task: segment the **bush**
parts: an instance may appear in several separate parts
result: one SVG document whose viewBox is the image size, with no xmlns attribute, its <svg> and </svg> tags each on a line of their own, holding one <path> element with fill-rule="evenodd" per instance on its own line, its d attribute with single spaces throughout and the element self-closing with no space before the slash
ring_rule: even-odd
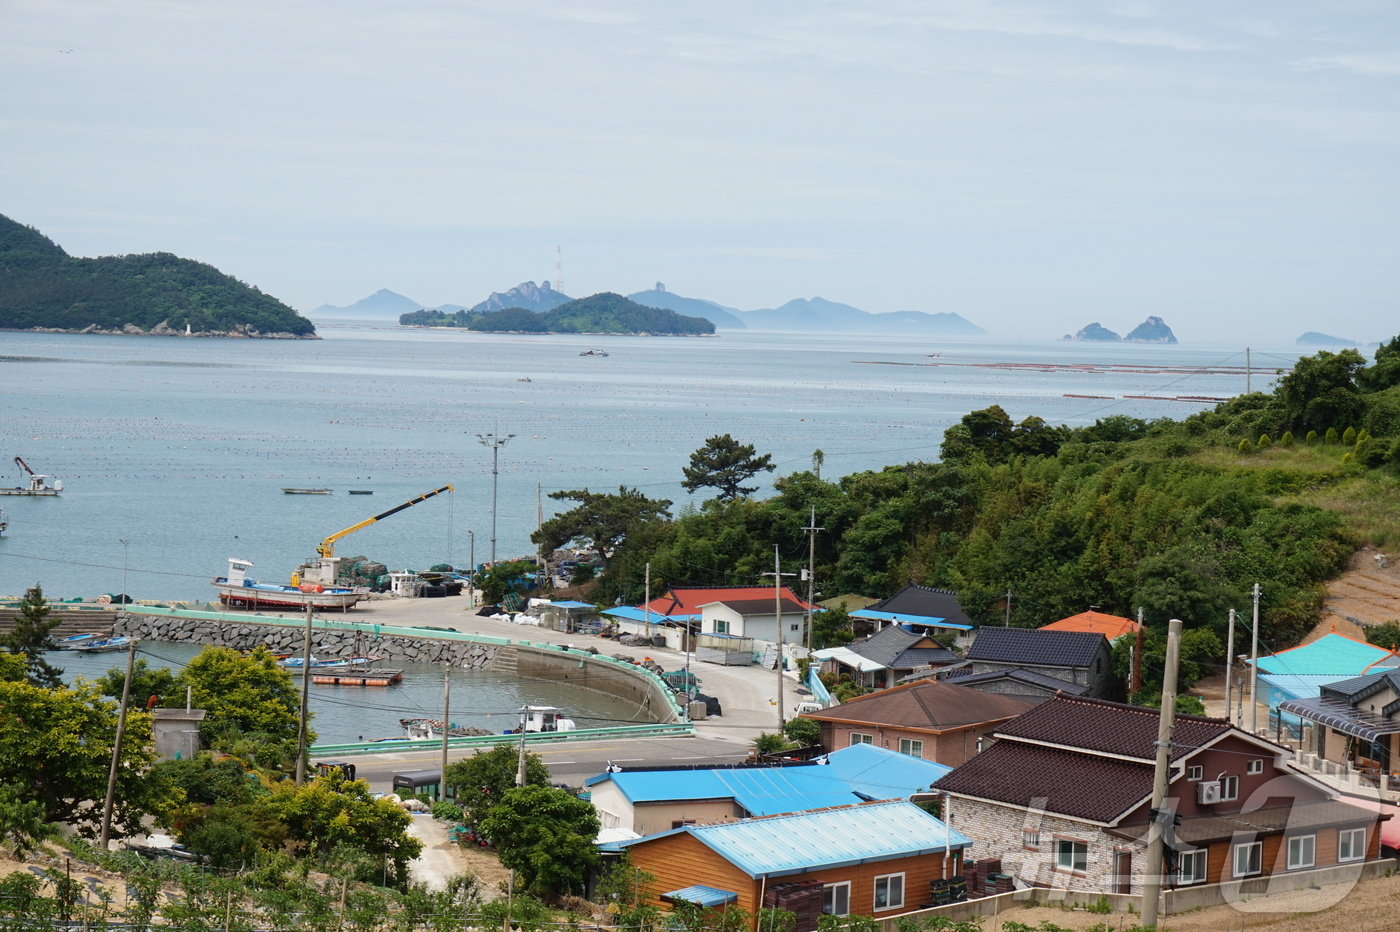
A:
<svg viewBox="0 0 1400 932">
<path fill-rule="evenodd" d="M 1272 446 L 1272 441 L 1268 434 L 1261 434 L 1257 443 L 1257 448 L 1261 451 L 1268 449 Z"/>
<path fill-rule="evenodd" d="M 1294 437 L 1291 431 L 1285 431 L 1281 438 L 1280 437 L 1279 445 L 1285 447 L 1290 447 L 1294 445 Z"/>
<path fill-rule="evenodd" d="M 1239 453 L 1244 454 L 1249 454 L 1254 452 L 1254 447 L 1251 441 L 1247 438 L 1240 440 L 1237 448 Z"/>
<path fill-rule="evenodd" d="M 1357 432 L 1355 428 L 1350 426 L 1346 428 L 1341 437 L 1342 444 L 1346 446 L 1352 446 L 1356 443 L 1357 437 Z"/>
<path fill-rule="evenodd" d="M 1335 445 L 1339 443 L 1339 436 L 1334 426 L 1326 429 L 1325 438 L 1325 443 L 1329 445 Z"/>
<path fill-rule="evenodd" d="M 821 728 L 820 723 L 812 719 L 802 718 L 794 718 L 784 723 L 784 734 L 800 747 L 811 747 L 820 743 Z"/>
<path fill-rule="evenodd" d="M 434 818 L 444 821 L 459 823 L 463 821 L 464 817 L 463 809 L 453 803 L 445 802 L 437 802 L 432 805 L 432 814 Z"/>
<path fill-rule="evenodd" d="M 1310 445 L 1316 445 L 1318 442 L 1318 435 L 1316 430 L 1309 430 L 1305 438 L 1305 442 Z"/>
<path fill-rule="evenodd" d="M 789 744 L 788 740 L 781 734 L 764 732 L 759 734 L 754 741 L 754 746 L 759 754 L 770 754 L 779 752 L 787 748 Z"/>
</svg>

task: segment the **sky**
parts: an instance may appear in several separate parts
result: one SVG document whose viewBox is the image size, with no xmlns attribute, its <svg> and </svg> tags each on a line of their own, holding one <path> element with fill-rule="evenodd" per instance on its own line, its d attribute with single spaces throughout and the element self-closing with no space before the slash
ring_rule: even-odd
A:
<svg viewBox="0 0 1400 932">
<path fill-rule="evenodd" d="M 817 295 L 868 311 L 956 312 L 1005 339 L 1055 338 L 1093 321 L 1123 334 L 1153 313 L 1189 343 L 1284 343 L 1311 329 L 1363 342 L 1400 333 L 1400 17 L 1393 2 L 982 2 L 893 0 L 670 3 L 634 0 L 0 0 L 0 213 L 40 230 L 77 257 L 163 251 L 207 262 L 302 310 L 348 304 L 385 287 L 426 305 L 475 302 L 526 280 L 560 279 L 567 295 L 641 291 L 662 280 L 670 291 L 748 310 Z"/>
</svg>

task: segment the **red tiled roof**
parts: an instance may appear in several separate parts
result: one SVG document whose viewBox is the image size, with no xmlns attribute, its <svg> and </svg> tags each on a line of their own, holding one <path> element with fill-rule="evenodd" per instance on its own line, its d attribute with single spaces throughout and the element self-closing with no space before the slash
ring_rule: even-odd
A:
<svg viewBox="0 0 1400 932">
<path fill-rule="evenodd" d="M 672 587 L 663 595 L 650 600 L 650 610 L 661 614 L 676 615 L 701 614 L 701 606 L 707 603 L 767 599 L 771 608 L 774 597 L 774 586 L 751 586 L 747 587 Z M 795 602 L 805 611 L 809 604 L 798 597 L 787 587 L 782 587 L 780 591 L 783 598 Z M 636 607 L 644 612 L 648 606 L 645 602 Z"/>
<path fill-rule="evenodd" d="M 935 782 L 932 789 L 1105 823 L 1116 820 L 1151 794 L 1154 765 L 1004 740 L 993 745 Z M 957 802 L 951 807 L 956 825 Z"/>
<path fill-rule="evenodd" d="M 998 730 L 998 736 L 1080 748 L 1090 752 L 1115 755 L 1151 762 L 1155 761 L 1160 715 L 1157 709 L 1122 704 L 1096 699 L 1069 696 L 1062 693 L 1013 720 Z M 1177 759 L 1212 741 L 1232 728 L 1226 720 L 1177 714 L 1173 733 L 1173 759 Z"/>
<path fill-rule="evenodd" d="M 719 603 L 743 615 L 771 615 L 775 613 L 775 600 L 770 592 L 766 598 L 750 599 L 718 599 L 706 604 Z M 805 604 L 795 599 L 785 598 L 782 601 L 782 612 L 786 615 L 802 615 L 805 610 Z"/>
<path fill-rule="evenodd" d="M 801 716 L 822 721 L 896 726 L 935 731 L 955 730 L 985 723 L 1003 721 L 1027 711 L 1035 704 L 1028 700 L 988 693 L 945 682 L 920 681 L 857 697 L 832 708 Z"/>
<path fill-rule="evenodd" d="M 1101 634 L 1111 641 L 1128 634 L 1135 634 L 1141 626 L 1135 620 L 1091 610 L 1042 626 L 1040 630 L 1087 632 Z"/>
</svg>

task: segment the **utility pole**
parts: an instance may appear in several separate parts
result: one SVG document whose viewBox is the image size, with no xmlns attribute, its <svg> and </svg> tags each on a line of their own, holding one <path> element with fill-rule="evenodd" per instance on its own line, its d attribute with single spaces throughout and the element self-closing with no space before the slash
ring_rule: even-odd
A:
<svg viewBox="0 0 1400 932">
<path fill-rule="evenodd" d="M 651 636 L 650 602 L 651 600 L 650 593 L 650 565 L 648 561 L 645 565 L 644 588 L 644 596 L 645 626 L 646 636 L 649 640 Z"/>
<path fill-rule="evenodd" d="M 443 702 L 443 723 L 441 749 L 440 778 L 438 800 L 444 803 L 447 799 L 447 777 L 450 719 L 450 670 L 444 670 Z"/>
<path fill-rule="evenodd" d="M 1251 393 L 1252 368 L 1251 359 L 1251 351 L 1250 347 L 1246 347 L 1246 394 Z"/>
<path fill-rule="evenodd" d="M 1171 757 L 1182 621 L 1173 618 L 1169 623 L 1165 668 L 1162 692 L 1151 807 L 1151 820 L 1148 827 L 1145 875 L 1143 881 L 1142 926 L 1155 930 L 1162 882 L 1164 827 L 1174 821 L 1174 809 L 1164 810 Z"/>
<path fill-rule="evenodd" d="M 1137 612 L 1137 621 L 1138 627 L 1135 633 L 1134 647 L 1132 655 L 1133 660 L 1131 674 L 1131 691 L 1134 696 L 1140 694 L 1143 688 L 1142 670 L 1145 645 L 1144 609 L 1140 606 Z"/>
<path fill-rule="evenodd" d="M 1236 615 L 1236 609 L 1230 608 L 1228 619 L 1227 644 L 1227 664 L 1225 674 L 1225 705 L 1226 719 L 1234 724 L 1232 705 L 1232 674 L 1235 661 L 1234 652 L 1234 639 Z"/>
<path fill-rule="evenodd" d="M 130 688 L 133 671 L 136 648 L 139 642 L 133 639 L 128 646 L 128 655 L 118 718 L 100 827 L 99 847 L 103 850 L 108 850 L 112 812 L 114 806 L 116 782 L 125 730 Z"/>
<path fill-rule="evenodd" d="M 775 616 L 777 656 L 775 667 L 777 672 L 777 693 L 776 697 L 778 712 L 778 735 L 782 734 L 785 723 L 784 694 L 784 638 L 782 612 L 782 577 L 797 575 L 792 573 L 781 573 L 780 568 L 779 548 L 775 543 L 774 548 L 775 569 L 771 572 L 774 578 Z"/>
<path fill-rule="evenodd" d="M 476 572 L 475 549 L 475 538 L 473 530 L 469 529 L 467 531 L 469 538 L 469 559 L 470 563 L 469 574 L 470 585 L 469 596 L 469 607 L 475 608 L 476 604 L 475 595 L 475 582 Z"/>
<path fill-rule="evenodd" d="M 1260 594 L 1260 584 L 1254 583 L 1252 591 L 1253 601 L 1252 624 L 1251 669 L 1249 731 L 1257 734 L 1257 718 L 1258 702 L 1257 695 L 1258 673 L 1258 645 Z"/>
<path fill-rule="evenodd" d="M 524 786 L 526 781 L 526 718 L 528 711 L 528 707 L 524 706 L 520 709 L 520 718 L 519 731 L 520 735 L 517 772 L 515 785 L 519 787 Z"/>
<path fill-rule="evenodd" d="M 306 607 L 302 664 L 302 683 L 298 735 L 298 749 L 295 776 L 295 785 L 300 786 L 304 784 L 306 772 L 306 758 L 308 738 L 308 713 L 310 674 L 312 659 L 311 649 L 312 635 L 312 606 L 308 603 Z"/>
<path fill-rule="evenodd" d="M 502 437 L 494 433 L 476 434 L 479 443 L 492 449 L 492 515 L 491 538 L 491 562 L 494 566 L 496 561 L 497 533 L 498 471 L 499 451 L 515 434 L 508 434 Z"/>
<path fill-rule="evenodd" d="M 815 507 L 811 506 L 808 527 L 804 528 L 808 533 L 809 539 L 809 555 L 807 571 L 807 600 L 808 606 L 805 610 L 805 646 L 809 652 L 813 645 L 813 602 L 815 594 L 814 573 L 815 533 L 826 529 L 815 526 Z"/>
<path fill-rule="evenodd" d="M 1005 626 L 1010 627 L 1011 623 L 1012 601 L 1012 590 L 1008 588 L 1005 594 Z"/>
</svg>

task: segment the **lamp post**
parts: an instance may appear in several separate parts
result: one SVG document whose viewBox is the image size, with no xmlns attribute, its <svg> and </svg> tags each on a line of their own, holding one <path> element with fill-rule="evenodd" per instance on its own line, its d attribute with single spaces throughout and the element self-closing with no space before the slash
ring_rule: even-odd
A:
<svg viewBox="0 0 1400 932">
<path fill-rule="evenodd" d="M 119 541 L 123 547 L 123 572 L 122 595 L 124 597 L 123 604 L 129 604 L 126 600 L 130 598 L 127 589 L 128 565 L 128 550 L 129 540 L 122 537 Z"/>
<path fill-rule="evenodd" d="M 474 531 L 470 529 L 467 532 L 469 536 L 469 584 L 470 588 L 469 595 L 469 603 L 471 607 L 475 607 L 475 577 L 476 573 L 475 550 L 475 540 Z"/>
<path fill-rule="evenodd" d="M 502 437 L 494 433 L 476 434 L 479 443 L 490 448 L 493 454 L 492 475 L 493 479 L 492 490 L 491 563 L 495 565 L 496 559 L 497 529 L 497 500 L 499 451 L 515 434 L 508 434 Z"/>
</svg>

